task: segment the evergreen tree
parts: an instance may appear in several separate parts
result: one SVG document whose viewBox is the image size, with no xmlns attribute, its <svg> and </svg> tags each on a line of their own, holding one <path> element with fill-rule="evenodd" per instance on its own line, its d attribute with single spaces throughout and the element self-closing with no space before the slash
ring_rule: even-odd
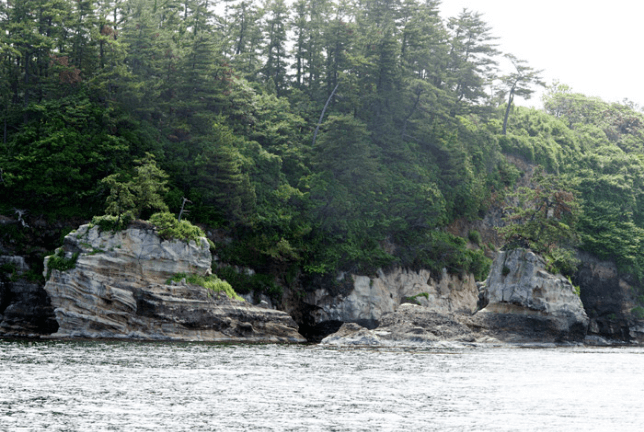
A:
<svg viewBox="0 0 644 432">
<path fill-rule="evenodd" d="M 283 95 L 287 88 L 287 69 L 288 55 L 286 46 L 287 38 L 287 25 L 289 21 L 289 13 L 284 0 L 268 0 L 265 6 L 266 14 L 265 18 L 264 31 L 266 35 L 266 45 L 264 48 L 264 56 L 266 60 L 262 70 L 262 74 L 266 83 L 270 86 L 274 86 L 277 96 Z"/>
<path fill-rule="evenodd" d="M 508 100 L 503 121 L 502 135 L 506 134 L 508 119 L 512 105 L 515 96 L 517 96 L 529 99 L 533 92 L 532 85 L 537 85 L 546 86 L 540 76 L 541 71 L 536 70 L 526 65 L 526 61 L 520 60 L 510 54 L 505 55 L 512 63 L 516 70 L 508 75 L 501 78 L 504 88 L 502 94 L 507 95 Z"/>
<path fill-rule="evenodd" d="M 470 112 L 476 105 L 485 101 L 488 95 L 485 91 L 485 87 L 496 73 L 497 62 L 495 58 L 499 53 L 493 42 L 496 38 L 491 35 L 491 29 L 483 20 L 480 13 L 472 12 L 465 9 L 455 18 L 450 18 L 448 26 L 451 33 L 448 69 L 449 75 L 448 84 L 454 95 L 455 101 L 451 112 L 452 116 Z"/>
<path fill-rule="evenodd" d="M 244 75 L 248 80 L 258 80 L 257 74 L 261 66 L 260 49 L 264 42 L 264 37 L 260 23 L 262 22 L 264 11 L 253 2 L 246 0 L 230 6 L 230 14 L 227 24 L 227 32 L 230 36 L 230 55 L 234 66 L 236 70 Z"/>
<path fill-rule="evenodd" d="M 163 74 L 162 61 L 164 57 L 163 47 L 160 41 L 163 36 L 158 27 L 158 10 L 154 12 L 154 4 L 145 0 L 128 0 L 124 7 L 127 17 L 124 21 L 119 38 L 127 47 L 125 62 L 128 68 L 129 75 L 123 76 L 130 79 L 119 85 L 126 87 L 119 93 L 123 104 L 147 119 L 154 115 L 161 91 Z"/>
<path fill-rule="evenodd" d="M 255 209 L 255 194 L 248 177 L 242 170 L 243 159 L 237 147 L 241 145 L 240 140 L 233 135 L 229 129 L 222 125 L 215 124 L 209 137 L 202 140 L 192 168 L 194 178 L 192 182 L 199 197 L 204 202 L 215 206 L 228 218 L 233 222 L 250 223 Z"/>
</svg>

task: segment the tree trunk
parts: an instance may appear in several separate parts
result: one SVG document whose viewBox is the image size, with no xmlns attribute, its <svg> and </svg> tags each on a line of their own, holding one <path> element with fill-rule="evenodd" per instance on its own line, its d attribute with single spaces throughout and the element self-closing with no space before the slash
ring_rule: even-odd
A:
<svg viewBox="0 0 644 432">
<path fill-rule="evenodd" d="M 338 82 L 327 100 L 325 105 L 323 109 L 317 126 L 316 127 L 312 143 L 312 147 L 314 147 L 317 135 L 324 116 L 326 110 L 338 87 L 339 83 Z"/>
<path fill-rule="evenodd" d="M 504 118 L 502 131 L 502 135 L 506 135 L 507 125 L 508 119 L 512 104 L 514 95 L 514 87 L 513 87 L 510 92 L 508 103 L 506 109 Z"/>
</svg>

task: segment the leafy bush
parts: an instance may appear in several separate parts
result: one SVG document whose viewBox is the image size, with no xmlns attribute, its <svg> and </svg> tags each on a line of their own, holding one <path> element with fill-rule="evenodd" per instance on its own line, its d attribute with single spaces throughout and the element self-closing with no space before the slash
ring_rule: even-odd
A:
<svg viewBox="0 0 644 432">
<path fill-rule="evenodd" d="M 580 260 L 577 259 L 575 251 L 571 249 L 557 247 L 544 254 L 547 264 L 546 270 L 553 274 L 557 274 L 559 273 L 566 276 L 572 276 L 577 270 Z"/>
<path fill-rule="evenodd" d="M 244 299 L 238 295 L 232 287 L 227 281 L 220 279 L 215 275 L 211 275 L 207 277 L 196 275 L 187 275 L 184 273 L 178 273 L 166 282 L 168 284 L 172 281 L 178 282 L 185 278 L 187 283 L 201 286 L 216 293 L 224 292 L 229 298 L 244 301 Z"/>
<path fill-rule="evenodd" d="M 10 275 L 9 280 L 11 281 L 15 281 L 19 279 L 17 268 L 15 264 L 10 262 L 9 262 L 2 264 L 0 267 L 0 273 L 5 273 Z"/>
<path fill-rule="evenodd" d="M 101 231 L 110 231 L 114 232 L 119 231 L 126 229 L 129 224 L 132 220 L 129 216 L 125 215 L 121 216 L 107 215 L 101 216 L 95 216 L 92 218 L 91 225 L 94 226 L 99 226 Z"/>
<path fill-rule="evenodd" d="M 644 318 L 644 307 L 638 306 L 631 310 L 631 312 L 636 318 L 640 319 Z"/>
<path fill-rule="evenodd" d="M 475 277 L 476 281 L 481 281 L 486 279 L 490 271 L 492 260 L 491 260 L 485 256 L 484 252 L 480 250 L 476 251 L 472 251 L 468 250 L 467 253 L 469 261 L 467 268 Z"/>
<path fill-rule="evenodd" d="M 575 294 L 579 297 L 581 296 L 581 287 L 577 285 L 572 284 L 572 282 L 570 278 L 569 279 L 569 280 L 573 286 Z"/>
<path fill-rule="evenodd" d="M 470 230 L 468 234 L 468 239 L 473 243 L 479 246 L 481 245 L 482 239 L 481 235 L 478 231 L 474 230 Z"/>
<path fill-rule="evenodd" d="M 168 191 L 167 184 L 167 174 L 157 166 L 154 155 L 147 152 L 144 158 L 135 161 L 139 166 L 135 168 L 136 174 L 131 181 L 123 181 L 119 173 L 110 175 L 101 180 L 102 184 L 109 188 L 110 194 L 106 200 L 106 213 L 121 217 L 134 219 L 141 217 L 144 211 L 168 211 L 168 206 L 163 202 L 162 194 Z"/>
<path fill-rule="evenodd" d="M 156 213 L 151 216 L 149 220 L 150 223 L 158 228 L 158 232 L 161 237 L 168 240 L 174 239 L 178 239 L 186 241 L 194 240 L 197 243 L 200 237 L 205 237 L 204 231 L 200 228 L 191 224 L 190 222 L 186 220 L 178 221 L 176 217 L 171 213 L 167 212 Z"/>
<path fill-rule="evenodd" d="M 426 292 L 421 292 L 421 293 L 411 296 L 404 297 L 404 299 L 402 300 L 415 304 L 420 305 L 420 302 L 418 301 L 418 297 L 424 297 L 429 300 L 429 294 Z"/>
<path fill-rule="evenodd" d="M 49 279 L 52 270 L 54 269 L 58 270 L 62 272 L 75 268 L 76 264 L 79 254 L 78 252 L 74 253 L 71 258 L 66 258 L 65 253 L 62 248 L 59 248 L 54 255 L 51 256 L 48 262 L 48 266 L 47 279 Z"/>
<path fill-rule="evenodd" d="M 484 280 L 488 275 L 492 261 L 480 250 L 475 251 L 467 249 L 466 240 L 442 231 L 428 231 L 425 236 L 408 236 L 399 238 L 397 243 L 401 245 L 396 252 L 402 266 L 409 267 L 416 269 L 426 268 L 438 275 L 444 267 L 451 274 L 461 275 L 472 272 L 477 280 Z"/>
<path fill-rule="evenodd" d="M 509 194 L 514 204 L 506 207 L 505 226 L 496 228 L 506 242 L 506 249 L 521 247 L 531 249 L 538 253 L 548 253 L 561 246 L 574 246 L 578 241 L 578 235 L 576 225 L 579 214 L 579 204 L 573 192 L 562 185 L 559 180 L 544 173 L 543 169 L 537 168 L 532 180 L 535 184 L 534 188 L 520 187 L 515 193 Z"/>
<path fill-rule="evenodd" d="M 0 266 L 0 272 L 14 274 L 16 271 L 17 270 L 15 264 L 10 262 L 8 262 L 1 265 Z"/>
</svg>

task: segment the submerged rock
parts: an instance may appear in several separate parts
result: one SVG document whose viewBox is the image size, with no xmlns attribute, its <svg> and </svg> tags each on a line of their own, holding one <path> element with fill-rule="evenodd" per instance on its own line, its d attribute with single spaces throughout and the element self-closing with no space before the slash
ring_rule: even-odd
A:
<svg viewBox="0 0 644 432">
<path fill-rule="evenodd" d="M 283 312 L 253 306 L 245 302 L 232 299 L 199 286 L 182 283 L 166 285 L 166 280 L 178 273 L 205 275 L 210 273 L 211 257 L 207 241 L 204 237 L 197 242 L 165 241 L 159 238 L 152 227 L 141 226 L 118 232 L 101 232 L 98 227 L 83 226 L 66 236 L 62 251 L 68 260 L 78 253 L 74 268 L 64 271 L 49 268 L 50 256 L 45 262 L 45 275 L 50 273 L 45 288 L 51 298 L 59 328 L 53 337 L 128 338 L 134 339 L 251 342 L 305 342 L 304 338 L 297 333 L 297 326 L 290 316 Z"/>
</svg>

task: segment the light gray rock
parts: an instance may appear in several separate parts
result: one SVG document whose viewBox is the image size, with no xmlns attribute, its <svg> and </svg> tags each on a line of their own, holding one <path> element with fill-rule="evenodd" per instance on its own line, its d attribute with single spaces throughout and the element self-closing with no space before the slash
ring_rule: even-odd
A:
<svg viewBox="0 0 644 432">
<path fill-rule="evenodd" d="M 588 335 L 584 340 L 584 344 L 594 346 L 609 346 L 614 344 L 605 339 L 599 336 L 595 335 Z"/>
<path fill-rule="evenodd" d="M 60 328 L 52 337 L 121 338 L 164 340 L 255 342 L 305 342 L 304 338 L 297 333 L 297 326 L 290 316 L 283 312 L 253 306 L 245 302 L 229 299 L 223 294 L 217 294 L 202 287 L 181 282 L 168 285 L 164 282 L 177 273 L 206 275 L 210 272 L 211 258 L 207 241 L 204 237 L 197 242 L 165 241 L 159 238 L 151 227 L 132 228 L 119 232 L 100 232 L 98 227 L 85 226 L 66 236 L 63 251 L 68 258 L 79 252 L 75 268 L 63 272 L 48 268 L 49 258 L 45 263 L 45 274 L 51 273 L 45 288 L 51 299 Z"/>
<path fill-rule="evenodd" d="M 324 345 L 339 346 L 378 346 L 383 345 L 383 341 L 375 331 L 370 330 L 355 323 L 344 323 L 337 332 L 324 338 L 321 343 Z"/>
<path fill-rule="evenodd" d="M 440 314 L 424 306 L 406 303 L 401 305 L 396 312 L 384 314 L 380 327 L 370 330 L 354 323 L 346 323 L 335 333 L 321 340 L 323 345 L 347 346 L 353 345 L 366 346 L 407 347 L 443 347 L 470 344 L 476 341 L 475 334 L 465 325 L 458 321 L 457 317 L 459 314 L 449 316 Z"/>
<path fill-rule="evenodd" d="M 487 314 L 513 316 L 513 319 L 508 321 L 508 326 L 516 326 L 518 317 L 525 317 L 526 329 L 532 327 L 535 332 L 543 331 L 544 335 L 549 334 L 556 338 L 581 340 L 585 337 L 589 321 L 580 299 L 571 283 L 563 276 L 550 274 L 545 270 L 546 264 L 544 259 L 527 249 L 517 249 L 498 253 L 486 283 L 486 296 L 487 306 L 476 315 L 483 316 Z M 500 318 L 494 317 L 489 319 L 489 323 Z"/>
<path fill-rule="evenodd" d="M 264 308 L 269 309 L 277 309 L 276 305 L 273 302 L 271 298 L 262 293 L 258 294 L 253 292 L 249 293 L 240 295 L 244 300 L 250 304 Z"/>
<path fill-rule="evenodd" d="M 394 311 L 383 314 L 378 327 L 371 330 L 346 324 L 336 333 L 325 338 L 321 343 L 329 345 L 341 345 L 438 347 L 444 344 L 460 346 L 512 344 L 516 346 L 547 347 L 557 344 L 583 341 L 588 327 L 588 321 L 581 302 L 569 281 L 561 275 L 553 275 L 545 272 L 545 263 L 542 258 L 527 250 L 515 250 L 498 255 L 483 289 L 488 301 L 487 307 L 473 315 L 467 311 L 452 311 L 412 304 L 402 304 Z"/>
<path fill-rule="evenodd" d="M 315 323 L 328 321 L 355 322 L 373 326 L 377 325 L 385 314 L 394 312 L 409 297 L 417 296 L 416 301 L 434 312 L 447 314 L 458 312 L 471 313 L 476 310 L 478 299 L 478 290 L 473 275 L 468 275 L 462 278 L 450 275 L 444 270 L 442 274 L 434 276 L 427 270 L 414 271 L 398 268 L 388 272 L 379 270 L 376 277 L 356 275 L 341 275 L 340 279 L 349 278 L 352 287 L 348 294 L 332 296 L 326 289 L 318 289 L 306 298 L 306 302 L 316 306 Z"/>
</svg>

